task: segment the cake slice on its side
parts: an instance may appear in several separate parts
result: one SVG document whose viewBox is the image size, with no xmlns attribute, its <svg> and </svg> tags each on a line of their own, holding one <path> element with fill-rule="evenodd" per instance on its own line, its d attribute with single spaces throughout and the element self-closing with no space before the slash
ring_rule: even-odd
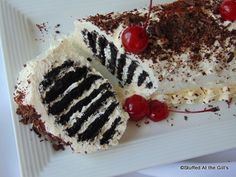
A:
<svg viewBox="0 0 236 177">
<path fill-rule="evenodd" d="M 102 31 L 95 26 L 89 22 L 83 21 L 78 23 L 75 23 L 76 27 L 75 32 L 72 34 L 75 44 L 88 53 L 88 55 L 93 56 L 92 58 L 97 60 L 101 64 L 107 68 L 109 72 L 117 78 L 121 84 L 129 94 L 134 92 L 140 94 L 148 96 L 152 94 L 158 87 L 157 82 L 154 76 L 152 71 L 147 64 L 141 63 L 143 62 L 136 58 L 132 57 L 126 53 L 125 53 L 118 48 L 114 40 L 103 31 Z"/>
<path fill-rule="evenodd" d="M 110 83 L 99 73 L 95 69 L 91 68 L 89 62 L 83 57 L 79 56 L 69 40 L 65 39 L 57 46 L 53 49 L 49 50 L 47 54 L 35 60 L 29 61 L 20 73 L 14 95 L 15 101 L 17 104 L 17 112 L 22 118 L 22 122 L 26 124 L 32 124 L 34 130 L 40 135 L 51 141 L 55 148 L 63 148 L 68 144 L 75 152 L 84 153 L 89 153 L 99 150 L 106 149 L 110 146 L 117 145 L 119 140 L 125 131 L 128 118 L 128 114 L 124 112 L 116 96 Z"/>
</svg>

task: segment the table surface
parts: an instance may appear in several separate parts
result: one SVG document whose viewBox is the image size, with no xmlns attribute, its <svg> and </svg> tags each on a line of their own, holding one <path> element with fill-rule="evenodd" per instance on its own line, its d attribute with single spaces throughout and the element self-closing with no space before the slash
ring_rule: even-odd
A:
<svg viewBox="0 0 236 177">
<path fill-rule="evenodd" d="M 148 176 L 161 177 L 194 177 L 199 175 L 209 177 L 231 177 L 235 176 L 236 172 L 236 149 L 231 150 L 219 153 L 196 158 L 192 159 L 182 162 L 161 166 L 151 168 L 129 174 L 123 175 L 119 177 L 144 177 Z M 17 157 L 16 146 L 12 123 L 10 109 L 10 100 L 7 86 L 5 70 L 3 58 L 0 44 L 0 84 L 1 82 L 0 91 L 1 98 L 0 105 L 0 154 L 1 158 L 0 163 L 0 177 L 20 177 Z"/>
</svg>

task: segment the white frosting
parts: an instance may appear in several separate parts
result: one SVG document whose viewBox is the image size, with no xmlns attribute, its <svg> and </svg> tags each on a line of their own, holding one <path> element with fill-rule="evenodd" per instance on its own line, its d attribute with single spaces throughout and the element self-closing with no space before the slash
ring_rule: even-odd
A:
<svg viewBox="0 0 236 177">
<path fill-rule="evenodd" d="M 39 85 L 42 81 L 46 73 L 53 67 L 59 66 L 69 59 L 78 63 L 82 66 L 91 67 L 87 60 L 83 57 L 79 56 L 79 52 L 73 45 L 71 37 L 67 37 L 50 49 L 44 54 L 38 57 L 34 60 L 29 61 L 20 73 L 17 84 L 17 88 L 15 94 L 16 96 L 19 91 L 25 93 L 25 97 L 23 100 L 23 105 L 32 105 L 35 109 L 38 114 L 41 115 L 40 119 L 44 122 L 46 131 L 57 137 L 61 138 L 64 142 L 69 143 L 75 152 L 87 153 L 96 151 L 102 149 L 107 149 L 109 146 L 118 144 L 118 140 L 120 139 L 126 128 L 126 124 L 128 119 L 128 115 L 124 112 L 120 106 L 116 107 L 113 113 L 109 118 L 108 124 L 107 122 L 102 129 L 101 134 L 102 134 L 111 127 L 111 125 L 115 118 L 120 116 L 122 123 L 119 124 L 116 129 L 117 131 L 110 142 L 107 144 L 101 145 L 98 138 L 102 139 L 101 135 L 99 133 L 99 137 L 95 139 L 91 142 L 84 141 L 78 143 L 77 136 L 69 137 L 65 129 L 71 126 L 75 121 L 74 117 L 80 117 L 84 112 L 90 105 L 84 106 L 81 112 L 74 113 L 66 126 L 63 126 L 55 122 L 55 118 L 52 114 L 48 115 L 46 107 L 42 102 L 41 95 L 39 91 Z M 103 83 L 108 81 L 102 78 L 102 80 L 98 80 L 94 83 L 91 88 L 80 97 L 81 99 L 89 95 L 92 91 L 92 90 L 97 88 Z M 88 121 L 82 126 L 80 132 L 83 132 L 94 119 L 104 112 L 104 110 L 95 116 L 89 117 Z M 79 83 L 74 83 L 62 94 L 66 94 Z M 100 74 L 92 68 L 92 73 L 99 75 Z M 106 106 L 106 108 L 113 99 L 114 102 L 114 98 L 109 100 Z M 96 99 L 101 98 L 101 93 L 95 98 Z M 75 99 L 74 101 L 71 106 L 75 104 Z"/>
</svg>

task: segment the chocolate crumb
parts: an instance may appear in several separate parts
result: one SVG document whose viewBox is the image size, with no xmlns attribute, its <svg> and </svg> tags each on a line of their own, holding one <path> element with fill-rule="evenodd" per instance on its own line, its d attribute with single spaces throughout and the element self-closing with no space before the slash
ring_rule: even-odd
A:
<svg viewBox="0 0 236 177">
<path fill-rule="evenodd" d="M 48 22 L 43 22 L 45 23 L 37 24 L 36 25 L 36 26 L 39 30 L 41 33 L 46 32 L 48 32 L 48 27 L 47 26 Z"/>
<path fill-rule="evenodd" d="M 221 116 L 221 114 L 216 112 L 217 113 L 213 113 L 216 114 L 214 115 Z"/>
<path fill-rule="evenodd" d="M 87 59 L 90 63 L 92 60 L 91 58 L 87 58 Z"/>
<path fill-rule="evenodd" d="M 61 150 L 65 150 L 64 146 L 60 144 L 54 144 L 52 145 L 54 150 L 57 151 Z"/>
<path fill-rule="evenodd" d="M 203 77 L 204 76 L 207 75 L 206 72 L 202 72 Z"/>
<path fill-rule="evenodd" d="M 185 121 L 189 120 L 188 119 L 188 116 L 184 116 Z"/>
<path fill-rule="evenodd" d="M 228 106 L 229 109 L 231 105 L 233 99 L 231 98 L 228 100 L 226 100 L 226 103 Z"/>
<path fill-rule="evenodd" d="M 212 108 L 212 112 L 216 112 L 221 110 L 220 109 L 217 105 L 217 107 L 214 107 Z"/>
<path fill-rule="evenodd" d="M 38 130 L 37 128 L 33 127 L 32 127 L 31 131 L 32 130 L 37 134 L 40 139 L 42 136 Z"/>
<path fill-rule="evenodd" d="M 62 25 L 58 24 L 54 27 L 57 28 L 61 26 Z"/>
<path fill-rule="evenodd" d="M 234 56 L 234 53 L 232 51 L 229 55 L 229 57 L 227 61 L 227 63 L 229 63 L 233 60 Z"/>
<path fill-rule="evenodd" d="M 194 0 L 184 0 L 184 2 L 188 5 L 192 6 L 196 4 L 195 3 Z"/>
<path fill-rule="evenodd" d="M 151 123 L 147 120 L 143 123 L 147 124 Z"/>
</svg>

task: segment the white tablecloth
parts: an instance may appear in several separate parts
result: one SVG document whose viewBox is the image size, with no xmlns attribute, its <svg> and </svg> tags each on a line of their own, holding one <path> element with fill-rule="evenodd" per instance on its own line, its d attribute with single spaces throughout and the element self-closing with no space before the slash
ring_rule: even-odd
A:
<svg viewBox="0 0 236 177">
<path fill-rule="evenodd" d="M 144 177 L 148 176 L 159 177 L 214 177 L 234 177 L 236 174 L 236 149 L 224 152 L 193 159 L 186 161 L 163 166 L 155 167 L 130 174 L 123 175 L 119 177 Z M 9 95 L 7 90 L 6 77 L 2 53 L 0 50 L 0 93 L 1 97 L 0 102 L 0 177 L 19 177 L 19 171 L 17 158 L 16 147 L 14 136 L 10 111 Z"/>
</svg>

